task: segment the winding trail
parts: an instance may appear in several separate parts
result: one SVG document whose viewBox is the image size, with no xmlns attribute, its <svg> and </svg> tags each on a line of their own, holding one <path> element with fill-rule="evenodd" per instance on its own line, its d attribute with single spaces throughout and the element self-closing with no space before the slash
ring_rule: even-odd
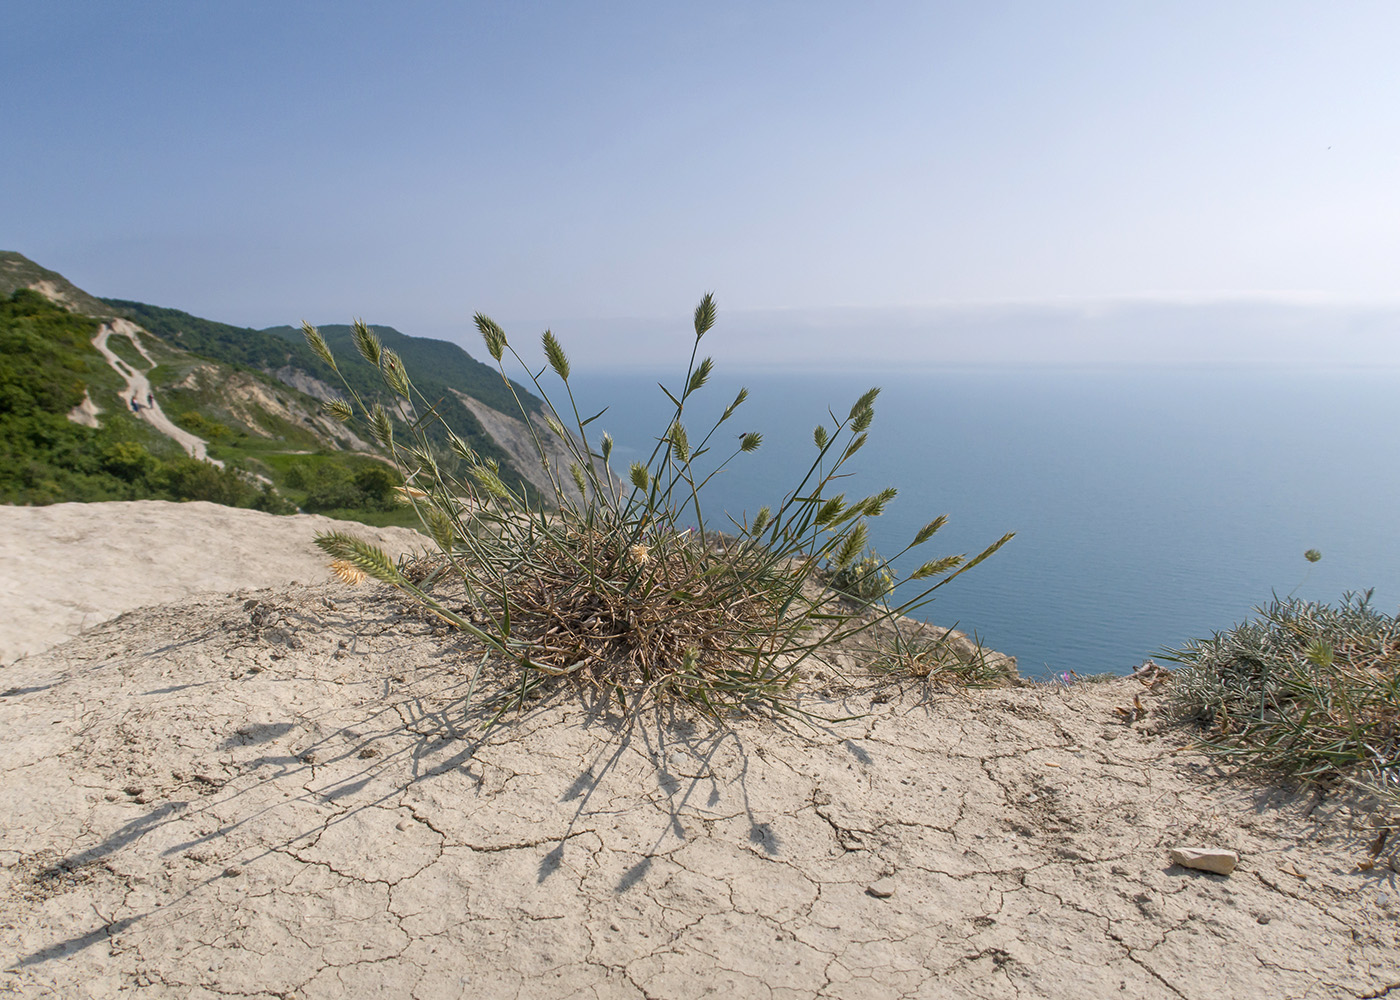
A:
<svg viewBox="0 0 1400 1000">
<path fill-rule="evenodd" d="M 152 368 L 156 365 L 137 338 L 139 328 L 128 320 L 116 318 L 100 327 L 92 342 L 111 367 L 127 381 L 123 396 L 128 402 L 134 398 L 141 404 L 136 414 L 163 434 L 174 440 L 193 458 L 206 461 L 222 469 L 224 463 L 207 455 L 207 441 L 178 427 L 165 416 L 154 396 L 146 375 L 130 366 L 108 347 L 107 340 L 113 334 L 127 337 L 136 349 Z M 152 400 L 151 406 L 141 401 L 148 398 Z"/>
</svg>

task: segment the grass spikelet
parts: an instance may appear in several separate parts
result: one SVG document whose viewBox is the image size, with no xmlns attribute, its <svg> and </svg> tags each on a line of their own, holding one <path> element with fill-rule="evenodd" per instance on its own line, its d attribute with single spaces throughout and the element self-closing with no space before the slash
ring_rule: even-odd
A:
<svg viewBox="0 0 1400 1000">
<path fill-rule="evenodd" d="M 366 579 L 366 573 L 350 561 L 343 559 L 338 559 L 330 562 L 330 568 L 337 578 L 350 587 L 357 586 Z"/>
<path fill-rule="evenodd" d="M 714 300 L 713 293 L 706 293 L 695 309 L 694 318 L 694 327 L 697 341 L 714 326 L 716 318 L 716 305 Z"/>
<path fill-rule="evenodd" d="M 302 321 L 301 328 L 305 339 L 308 345 L 318 357 L 334 370 L 339 372 L 333 356 L 318 329 L 308 322 Z"/>
<path fill-rule="evenodd" d="M 771 516 L 771 509 L 766 506 L 761 508 L 755 516 L 749 530 L 751 534 L 756 535 L 761 534 L 770 522 Z"/>
<path fill-rule="evenodd" d="M 890 487 L 864 501 L 862 505 L 862 514 L 867 517 L 877 517 L 881 515 L 888 503 L 897 496 L 897 489 Z"/>
<path fill-rule="evenodd" d="M 689 457 L 689 447 L 688 438 L 684 427 L 678 419 L 672 423 L 668 436 L 670 442 L 674 450 L 676 457 L 680 462 L 685 463 Z"/>
<path fill-rule="evenodd" d="M 956 568 L 963 563 L 964 557 L 960 555 L 951 555 L 926 562 L 920 566 L 911 574 L 910 579 L 919 580 L 944 574 Z"/>
<path fill-rule="evenodd" d="M 374 437 L 383 447 L 392 452 L 394 445 L 394 438 L 392 422 L 387 411 L 380 404 L 376 403 L 371 410 L 369 422 L 371 432 Z"/>
<path fill-rule="evenodd" d="M 862 522 L 854 526 L 839 549 L 834 561 L 837 570 L 844 569 L 851 564 L 866 546 L 868 537 L 868 527 Z"/>
<path fill-rule="evenodd" d="M 479 486 L 493 497 L 504 500 L 511 499 L 512 495 L 500 478 L 497 471 L 488 465 L 479 465 L 470 469 L 469 473 Z"/>
<path fill-rule="evenodd" d="M 407 375 L 402 360 L 392 349 L 382 348 L 380 352 L 380 368 L 385 384 L 402 398 L 406 399 L 410 398 L 410 387 Z"/>
<path fill-rule="evenodd" d="M 703 387 L 707 383 L 713 368 L 713 359 L 707 356 L 693 372 L 686 389 L 686 396 L 693 394 Z"/>
<path fill-rule="evenodd" d="M 315 543 L 335 560 L 346 563 L 365 574 L 386 583 L 398 585 L 406 582 L 397 568 L 381 549 L 353 536 L 336 531 L 325 533 L 318 533 L 315 537 Z"/>
<path fill-rule="evenodd" d="M 570 366 L 566 355 L 559 341 L 549 329 L 542 334 L 542 345 L 551 368 L 560 379 L 567 382 L 570 374 Z"/>
<path fill-rule="evenodd" d="M 365 361 L 376 367 L 380 365 L 381 344 L 376 334 L 360 319 L 356 319 L 352 325 L 352 339 L 357 350 Z"/>
<path fill-rule="evenodd" d="M 454 454 L 469 464 L 474 464 L 478 462 L 478 455 L 456 432 L 448 431 L 449 447 Z"/>
<path fill-rule="evenodd" d="M 474 322 L 486 345 L 489 354 L 495 361 L 500 362 L 507 344 L 507 338 L 502 328 L 490 318 L 477 311 L 474 316 Z"/>
<path fill-rule="evenodd" d="M 819 527 L 823 527 L 837 519 L 845 508 L 844 493 L 828 500 L 818 510 L 814 522 Z"/>
<path fill-rule="evenodd" d="M 872 409 L 874 401 L 882 390 L 878 387 L 872 387 L 863 394 L 852 406 L 849 413 L 849 419 L 854 422 L 864 413 L 868 412 Z M 865 428 L 853 424 L 853 429 L 857 433 Z"/>
<path fill-rule="evenodd" d="M 452 519 L 437 509 L 431 509 L 425 512 L 432 538 L 441 551 L 447 552 L 452 550 L 457 540 L 457 534 Z"/>
<path fill-rule="evenodd" d="M 940 515 L 923 527 L 916 535 L 912 544 L 915 546 L 924 544 L 938 531 L 946 524 L 948 519 L 946 515 Z"/>
</svg>

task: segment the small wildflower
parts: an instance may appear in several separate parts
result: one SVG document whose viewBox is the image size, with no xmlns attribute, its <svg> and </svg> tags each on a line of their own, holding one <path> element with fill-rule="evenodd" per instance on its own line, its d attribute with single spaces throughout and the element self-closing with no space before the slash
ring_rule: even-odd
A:
<svg viewBox="0 0 1400 1000">
<path fill-rule="evenodd" d="M 641 544 L 634 544 L 629 549 L 629 555 L 633 562 L 640 566 L 645 566 L 650 560 L 650 552 L 649 547 Z"/>
<path fill-rule="evenodd" d="M 365 572 L 347 560 L 336 560 L 331 563 L 330 568 L 341 581 L 350 586 L 356 586 L 364 580 L 366 576 Z"/>
</svg>

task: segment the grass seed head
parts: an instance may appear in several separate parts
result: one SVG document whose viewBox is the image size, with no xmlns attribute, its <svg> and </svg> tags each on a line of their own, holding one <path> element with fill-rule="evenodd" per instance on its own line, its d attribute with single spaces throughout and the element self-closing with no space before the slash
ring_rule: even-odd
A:
<svg viewBox="0 0 1400 1000">
<path fill-rule="evenodd" d="M 336 577 L 348 586 L 357 586 L 366 579 L 365 572 L 347 560 L 338 559 L 331 562 L 330 567 Z"/>
</svg>

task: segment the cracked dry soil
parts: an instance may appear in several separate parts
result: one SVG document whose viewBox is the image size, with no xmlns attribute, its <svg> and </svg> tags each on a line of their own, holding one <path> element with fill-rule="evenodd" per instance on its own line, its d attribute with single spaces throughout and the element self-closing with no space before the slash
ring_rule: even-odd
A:
<svg viewBox="0 0 1400 1000">
<path fill-rule="evenodd" d="M 401 605 L 388 591 L 319 586 L 206 597 L 138 611 L 0 671 L 0 996 L 240 998 L 574 998 L 1339 997 L 1400 996 L 1400 946 L 1394 873 L 1356 869 L 1361 852 L 1345 805 L 1217 774 L 1159 715 L 1156 696 L 1143 693 L 1147 716 L 1128 725 L 1114 710 L 1140 689 L 1136 682 L 935 694 L 885 689 L 803 701 L 809 710 L 861 718 L 817 727 L 740 719 L 728 731 L 676 715 L 646 714 L 627 724 L 569 700 L 545 701 L 486 736 L 463 700 L 469 659 L 456 637 Z M 1242 863 L 1228 878 L 1169 866 L 1167 847 L 1199 842 L 1238 850 Z"/>
</svg>

